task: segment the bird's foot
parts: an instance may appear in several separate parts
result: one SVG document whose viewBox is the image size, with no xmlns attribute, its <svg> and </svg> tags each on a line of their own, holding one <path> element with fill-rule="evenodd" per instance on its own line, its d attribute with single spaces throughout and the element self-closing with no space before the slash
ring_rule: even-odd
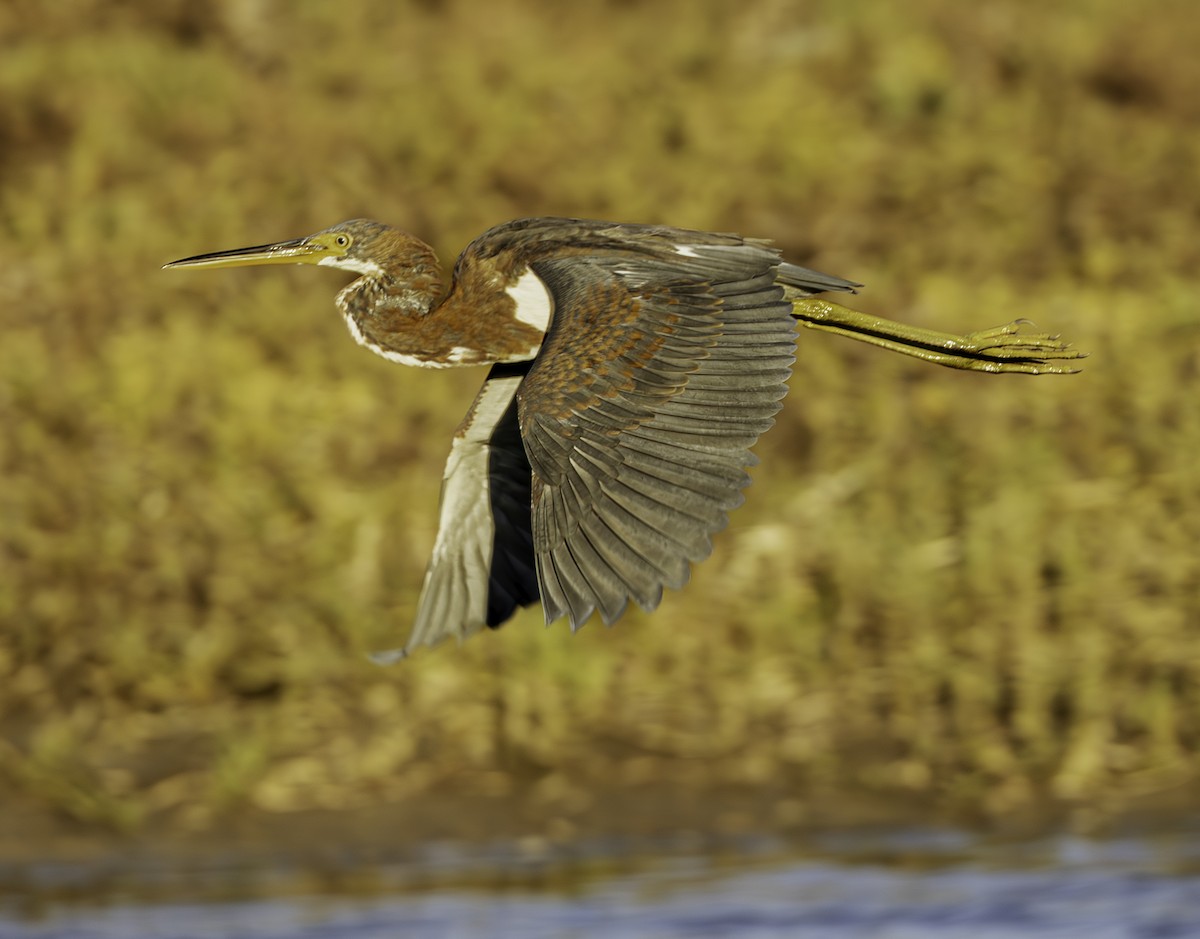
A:
<svg viewBox="0 0 1200 939">
<path fill-rule="evenodd" d="M 1075 349 L 1058 335 L 1025 331 L 1029 327 L 1037 328 L 1032 321 L 1023 318 L 992 328 L 973 332 L 961 337 L 954 337 L 943 347 L 948 351 L 967 357 L 968 363 L 952 366 L 994 372 L 1019 372 L 1031 374 L 1065 374 L 1078 372 L 1080 368 L 1068 363 L 1086 357 L 1087 353 Z"/>
</svg>

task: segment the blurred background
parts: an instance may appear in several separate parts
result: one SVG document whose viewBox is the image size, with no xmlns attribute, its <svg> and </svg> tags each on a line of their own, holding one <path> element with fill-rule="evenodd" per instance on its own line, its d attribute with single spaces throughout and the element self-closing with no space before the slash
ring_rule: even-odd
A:
<svg viewBox="0 0 1200 939">
<path fill-rule="evenodd" d="M 403 2 L 9 0 L 0 7 L 0 834 L 0 854 L 98 852 L 151 838 L 157 846 L 227 844 L 233 831 L 269 848 L 310 829 L 366 852 L 415 840 L 515 837 L 566 846 L 592 833 L 800 831 L 823 820 L 905 814 L 1037 827 L 1050 817 L 1086 829 L 1140 806 L 1194 805 L 1200 762 L 1200 320 L 1195 272 L 1200 261 L 1200 22 L 1190 1 L 742 0 Z M 760 446 L 754 486 L 689 587 L 612 628 L 545 629 L 535 609 L 500 630 L 383 670 L 365 656 L 406 636 L 434 532 L 442 462 L 483 372 L 406 370 L 357 349 L 332 305 L 342 275 L 305 269 L 162 273 L 160 264 L 184 255 L 296 237 L 358 215 L 386 220 L 431 242 L 446 263 L 491 224 L 526 215 L 576 215 L 740 232 L 774 240 L 791 260 L 866 283 L 857 308 L 956 333 L 1027 317 L 1090 352 L 1081 375 L 1030 379 L 954 372 L 806 331 L 783 412 Z"/>
</svg>

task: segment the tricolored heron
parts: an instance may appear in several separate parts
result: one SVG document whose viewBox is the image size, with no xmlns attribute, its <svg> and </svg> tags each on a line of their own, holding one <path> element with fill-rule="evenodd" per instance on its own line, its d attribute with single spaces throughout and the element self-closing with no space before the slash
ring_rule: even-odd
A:
<svg viewBox="0 0 1200 939">
<path fill-rule="evenodd" d="M 411 637 L 392 659 L 423 645 L 501 625 L 520 607 L 541 602 L 547 624 L 566 615 L 574 630 L 597 611 L 608 625 L 620 618 L 631 598 L 647 611 L 657 607 L 664 587 L 680 588 L 742 498 L 755 441 L 773 424 L 793 363 L 796 321 L 943 365 L 989 372 L 1066 373 L 1081 354 L 1053 336 L 1024 333 L 1020 322 L 963 336 L 910 327 L 854 311 L 814 296 L 826 292 L 853 292 L 859 284 L 788 263 L 766 241 L 676 228 L 560 218 L 515 220 L 488 230 L 462 251 L 448 283 L 432 248 L 412 235 L 375 221 L 353 220 L 296 240 L 190 257 L 165 265 L 171 268 L 302 263 L 333 267 L 359 275 L 335 300 L 355 340 L 390 361 L 425 367 L 492 365 L 482 388 L 456 432 L 444 474 L 439 526 Z"/>
</svg>

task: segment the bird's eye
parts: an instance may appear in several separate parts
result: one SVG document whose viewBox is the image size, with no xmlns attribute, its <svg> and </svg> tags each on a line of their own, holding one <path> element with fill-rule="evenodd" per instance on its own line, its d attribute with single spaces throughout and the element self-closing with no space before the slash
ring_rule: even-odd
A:
<svg viewBox="0 0 1200 939">
<path fill-rule="evenodd" d="M 341 247 L 346 247 L 351 242 L 348 236 L 344 234 L 340 234 L 335 237 L 335 244 Z"/>
</svg>

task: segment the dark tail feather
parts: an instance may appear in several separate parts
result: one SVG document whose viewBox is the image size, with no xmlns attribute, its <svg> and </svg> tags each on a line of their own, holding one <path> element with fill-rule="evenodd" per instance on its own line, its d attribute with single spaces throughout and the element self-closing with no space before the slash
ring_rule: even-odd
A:
<svg viewBox="0 0 1200 939">
<path fill-rule="evenodd" d="M 846 292 L 855 293 L 861 284 L 789 263 L 784 261 L 779 267 L 777 278 L 778 282 L 803 292 L 809 295 L 826 292 Z"/>
</svg>

